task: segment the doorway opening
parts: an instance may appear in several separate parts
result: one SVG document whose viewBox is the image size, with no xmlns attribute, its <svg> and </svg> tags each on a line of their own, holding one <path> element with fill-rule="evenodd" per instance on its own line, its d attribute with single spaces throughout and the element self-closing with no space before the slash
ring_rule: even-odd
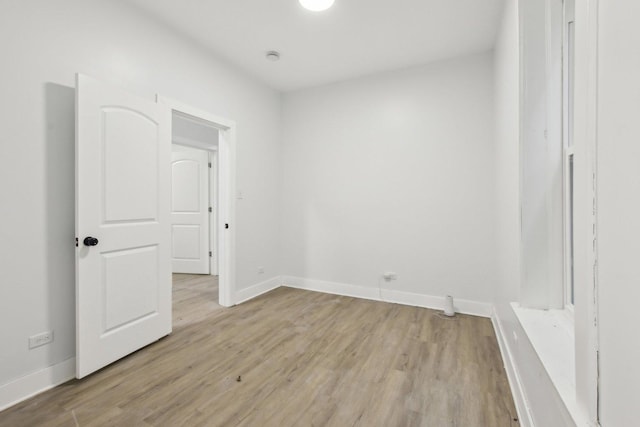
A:
<svg viewBox="0 0 640 427">
<path fill-rule="evenodd" d="M 215 226 L 218 207 L 219 204 L 216 197 L 218 133 L 217 129 L 195 122 L 174 113 L 172 118 L 171 203 L 172 249 L 172 273 L 218 275 L 217 235 Z M 200 145 L 206 148 L 195 148 Z"/>
<path fill-rule="evenodd" d="M 186 305 L 190 299 L 200 297 L 227 307 L 234 305 L 233 273 L 234 257 L 233 234 L 234 200 L 231 196 L 234 192 L 235 126 L 233 122 L 173 100 L 158 96 L 158 102 L 166 105 L 172 110 L 171 207 L 171 259 L 175 293 L 174 304 Z M 189 320 L 179 318 L 173 321 L 179 322 Z M 182 307 L 178 312 L 190 312 Z M 219 306 L 212 304 L 211 309 Z"/>
<path fill-rule="evenodd" d="M 172 117 L 171 190 L 171 253 L 172 275 L 173 327 L 177 327 L 196 322 L 203 315 L 207 315 L 196 307 L 218 308 L 218 257 L 216 225 L 217 210 L 219 205 L 216 191 L 217 171 L 218 129 L 207 124 L 197 122 L 183 115 L 173 112 Z"/>
</svg>

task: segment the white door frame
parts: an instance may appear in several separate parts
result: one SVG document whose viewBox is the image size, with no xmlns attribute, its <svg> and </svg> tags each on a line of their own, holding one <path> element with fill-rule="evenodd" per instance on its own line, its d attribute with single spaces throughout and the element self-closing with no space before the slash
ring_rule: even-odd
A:
<svg viewBox="0 0 640 427">
<path fill-rule="evenodd" d="M 189 116 L 195 120 L 219 129 L 218 158 L 218 168 L 217 193 L 219 205 L 217 211 L 217 246 L 218 262 L 219 288 L 219 304 L 226 307 L 234 306 L 235 302 L 235 200 L 235 178 L 236 172 L 235 168 L 236 148 L 236 125 L 234 121 L 221 117 L 181 102 L 158 94 L 155 98 L 157 102 L 167 106 L 174 112 Z"/>
<path fill-rule="evenodd" d="M 218 230 L 216 226 L 219 217 L 218 210 L 219 205 L 218 194 L 218 150 L 217 149 L 209 151 L 209 162 L 211 166 L 208 171 L 209 173 L 209 206 L 214 208 L 209 216 L 209 248 L 215 251 L 209 260 L 210 274 L 218 276 L 219 270 L 219 257 L 217 252 L 218 248 Z"/>
</svg>

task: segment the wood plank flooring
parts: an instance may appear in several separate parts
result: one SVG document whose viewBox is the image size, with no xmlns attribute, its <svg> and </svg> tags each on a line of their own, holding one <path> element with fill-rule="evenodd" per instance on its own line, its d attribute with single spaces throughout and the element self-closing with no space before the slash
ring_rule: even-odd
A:
<svg viewBox="0 0 640 427">
<path fill-rule="evenodd" d="M 487 319 L 462 315 L 449 319 L 432 310 L 284 288 L 278 289 L 237 307 L 223 308 L 217 305 L 217 284 L 208 276 L 174 275 L 174 332 L 169 336 L 84 379 L 71 381 L 0 413 L 0 426 L 385 426 L 517 427 L 516 413 L 491 322 Z"/>
</svg>

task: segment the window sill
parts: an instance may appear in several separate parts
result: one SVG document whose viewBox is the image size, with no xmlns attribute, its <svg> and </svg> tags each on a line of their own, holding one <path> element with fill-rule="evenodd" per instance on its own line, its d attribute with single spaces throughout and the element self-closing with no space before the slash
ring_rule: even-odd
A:
<svg viewBox="0 0 640 427">
<path fill-rule="evenodd" d="M 511 303 L 512 308 L 522 327 L 568 411 L 577 425 L 584 425 L 585 418 L 576 401 L 575 360 L 575 343 L 573 313 L 568 310 L 544 310 L 523 308 L 517 303 Z"/>
</svg>

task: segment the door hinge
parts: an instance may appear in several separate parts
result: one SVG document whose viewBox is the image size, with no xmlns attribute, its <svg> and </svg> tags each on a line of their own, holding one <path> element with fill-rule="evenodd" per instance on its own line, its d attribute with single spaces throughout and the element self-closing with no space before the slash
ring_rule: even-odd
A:
<svg viewBox="0 0 640 427">
<path fill-rule="evenodd" d="M 75 246 L 77 247 L 79 246 L 78 237 L 75 237 Z"/>
<path fill-rule="evenodd" d="M 225 225 L 225 229 L 228 229 L 229 228 L 229 224 L 227 222 Z"/>
<path fill-rule="evenodd" d="M 208 210 L 208 212 L 212 213 L 212 207 L 209 207 Z"/>
<path fill-rule="evenodd" d="M 210 168 L 212 168 L 212 164 L 210 161 L 208 164 L 209 169 Z"/>
<path fill-rule="evenodd" d="M 209 251 L 209 257 L 212 257 L 212 251 Z"/>
</svg>

